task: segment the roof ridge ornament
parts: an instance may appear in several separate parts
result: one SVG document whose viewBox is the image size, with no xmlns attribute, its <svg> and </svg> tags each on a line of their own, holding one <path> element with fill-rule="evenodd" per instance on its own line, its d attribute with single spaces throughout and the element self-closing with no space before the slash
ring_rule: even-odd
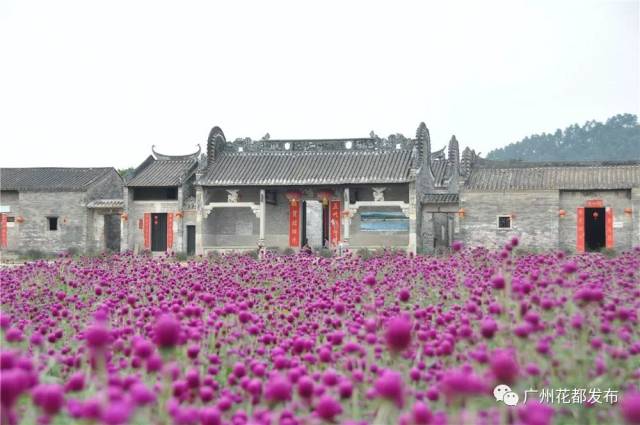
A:
<svg viewBox="0 0 640 425">
<path fill-rule="evenodd" d="M 156 160 L 191 160 L 189 159 L 197 160 L 201 152 L 201 148 L 200 144 L 197 144 L 197 151 L 193 153 L 185 155 L 168 155 L 159 153 L 155 149 L 156 145 L 152 145 L 151 149 L 154 156 Z"/>
</svg>

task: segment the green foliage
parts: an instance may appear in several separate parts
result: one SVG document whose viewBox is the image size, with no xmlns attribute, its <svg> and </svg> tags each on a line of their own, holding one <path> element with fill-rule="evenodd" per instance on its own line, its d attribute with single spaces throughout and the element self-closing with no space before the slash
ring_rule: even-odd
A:
<svg viewBox="0 0 640 425">
<path fill-rule="evenodd" d="M 48 254 L 41 250 L 35 249 L 29 249 L 24 252 L 21 256 L 23 259 L 28 260 L 33 260 L 48 259 L 52 256 Z"/>
<path fill-rule="evenodd" d="M 66 253 L 70 256 L 75 256 L 79 255 L 80 251 L 77 247 L 69 247 L 68 249 L 67 247 Z"/>
<path fill-rule="evenodd" d="M 174 257 L 176 261 L 181 262 L 187 261 L 188 257 L 189 256 L 185 253 L 187 252 L 176 252 L 174 256 Z"/>
<path fill-rule="evenodd" d="M 554 133 L 545 133 L 529 136 L 520 141 L 492 151 L 487 155 L 487 159 L 494 160 L 520 160 L 533 162 L 556 161 L 615 161 L 640 160 L 640 126 L 636 115 L 628 114 L 620 114 L 609 118 L 605 124 L 594 120 L 586 122 L 582 127 L 575 123 L 564 130 L 557 129 Z"/>
<path fill-rule="evenodd" d="M 333 253 L 332 250 L 324 247 L 317 251 L 317 255 L 321 257 L 328 258 L 329 258 L 333 257 Z"/>
<path fill-rule="evenodd" d="M 286 248 L 282 250 L 282 255 L 287 256 L 293 255 L 295 254 L 295 250 L 289 247 Z"/>
<path fill-rule="evenodd" d="M 126 180 L 134 174 L 132 173 L 136 170 L 135 169 L 134 167 L 131 167 L 123 169 L 118 169 L 117 171 L 120 176 L 124 179 Z"/>
</svg>

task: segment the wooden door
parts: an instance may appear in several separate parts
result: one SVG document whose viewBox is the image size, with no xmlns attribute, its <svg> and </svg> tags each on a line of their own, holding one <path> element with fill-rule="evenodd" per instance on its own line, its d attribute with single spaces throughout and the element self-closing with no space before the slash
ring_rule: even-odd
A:
<svg viewBox="0 0 640 425">
<path fill-rule="evenodd" d="M 195 253 L 196 226 L 194 225 L 188 225 L 186 226 L 187 230 L 187 255 L 194 255 Z"/>
<path fill-rule="evenodd" d="M 167 213 L 151 213 L 151 250 L 155 252 L 161 252 L 166 251 L 167 247 Z"/>
</svg>

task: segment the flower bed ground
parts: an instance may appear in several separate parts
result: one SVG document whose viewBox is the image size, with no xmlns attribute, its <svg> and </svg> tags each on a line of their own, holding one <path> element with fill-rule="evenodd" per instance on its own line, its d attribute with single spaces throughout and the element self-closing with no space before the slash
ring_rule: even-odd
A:
<svg viewBox="0 0 640 425">
<path fill-rule="evenodd" d="M 258 260 L 245 256 L 223 256 L 207 261 L 174 262 L 124 254 L 98 258 L 61 258 L 53 262 L 40 261 L 0 270 L 2 347 L 0 365 L 2 424 L 26 423 L 183 424 L 312 424 L 316 423 L 457 424 L 640 423 L 640 249 L 609 258 L 594 253 L 567 258 L 560 253 L 514 255 L 515 239 L 499 251 L 465 248 L 446 258 L 389 254 L 365 259 L 358 257 L 324 258 L 303 255 L 273 256 Z M 495 390 L 496 385 L 507 385 L 510 391 Z"/>
</svg>

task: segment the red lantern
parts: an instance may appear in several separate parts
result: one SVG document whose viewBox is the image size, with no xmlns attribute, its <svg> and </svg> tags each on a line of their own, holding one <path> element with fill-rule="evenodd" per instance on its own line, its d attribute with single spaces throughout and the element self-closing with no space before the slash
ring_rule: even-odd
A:
<svg viewBox="0 0 640 425">
<path fill-rule="evenodd" d="M 566 211 L 562 209 L 560 209 L 559 211 L 559 215 L 562 219 L 563 218 L 566 216 Z"/>
<path fill-rule="evenodd" d="M 179 212 L 175 213 L 176 218 L 180 219 L 184 216 L 183 212 Z"/>
<path fill-rule="evenodd" d="M 121 216 L 121 220 L 124 221 L 128 221 L 128 214 L 126 213 L 122 213 Z"/>
<path fill-rule="evenodd" d="M 16 217 L 15 221 L 18 223 L 22 223 L 24 222 L 24 218 L 21 216 L 17 216 L 19 217 Z"/>
<path fill-rule="evenodd" d="M 632 208 L 625 208 L 624 211 L 625 214 L 630 215 L 632 214 Z"/>
<path fill-rule="evenodd" d="M 329 201 L 332 197 L 333 195 L 333 191 L 329 190 L 319 190 L 317 193 L 318 198 L 321 200 L 323 205 L 328 205 Z"/>
<path fill-rule="evenodd" d="M 592 215 L 593 215 L 593 219 L 596 220 L 597 220 L 597 219 L 599 215 L 597 211 L 594 211 Z"/>
<path fill-rule="evenodd" d="M 464 208 L 460 208 L 458 211 L 458 215 L 460 218 L 464 218 L 465 214 L 465 212 Z"/>
<path fill-rule="evenodd" d="M 286 198 L 287 198 L 292 206 L 296 206 L 300 200 L 302 196 L 302 192 L 298 191 L 289 191 L 285 193 Z"/>
</svg>

